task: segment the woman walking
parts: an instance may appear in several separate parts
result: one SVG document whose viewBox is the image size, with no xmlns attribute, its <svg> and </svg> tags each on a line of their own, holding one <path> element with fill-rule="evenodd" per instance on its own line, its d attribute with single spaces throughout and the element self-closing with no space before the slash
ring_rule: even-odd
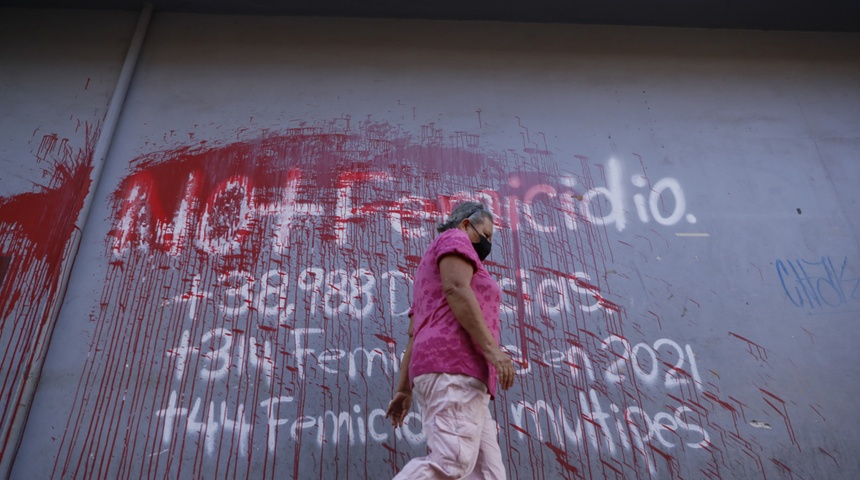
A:
<svg viewBox="0 0 860 480">
<path fill-rule="evenodd" d="M 414 299 L 410 315 L 409 338 L 403 359 L 396 393 L 387 410 L 387 416 L 396 427 L 401 426 L 411 407 L 413 394 L 420 408 L 429 452 L 427 456 L 412 459 L 394 479 L 399 480 L 482 478 L 500 479 L 506 476 L 499 445 L 496 424 L 489 411 L 489 401 L 495 397 L 497 385 L 506 390 L 514 384 L 515 374 L 512 359 L 499 347 L 501 290 L 482 264 L 492 248 L 493 216 L 483 204 L 476 202 L 462 202 L 455 207 L 445 222 L 438 227 L 440 234 L 430 245 L 420 261 L 414 280 Z"/>
</svg>

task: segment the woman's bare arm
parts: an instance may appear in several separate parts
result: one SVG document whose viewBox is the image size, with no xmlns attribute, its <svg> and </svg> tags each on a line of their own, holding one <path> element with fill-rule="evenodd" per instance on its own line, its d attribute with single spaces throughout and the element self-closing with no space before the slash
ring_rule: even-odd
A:
<svg viewBox="0 0 860 480">
<path fill-rule="evenodd" d="M 439 265 L 443 289 L 448 303 L 458 321 L 481 350 L 488 362 L 497 369 L 499 384 L 505 391 L 513 385 L 515 377 L 515 373 L 510 356 L 501 351 L 500 347 L 493 337 L 483 318 L 478 301 L 471 287 L 471 282 L 474 272 L 474 268 L 468 261 L 457 255 L 447 255 L 440 260 Z"/>
</svg>

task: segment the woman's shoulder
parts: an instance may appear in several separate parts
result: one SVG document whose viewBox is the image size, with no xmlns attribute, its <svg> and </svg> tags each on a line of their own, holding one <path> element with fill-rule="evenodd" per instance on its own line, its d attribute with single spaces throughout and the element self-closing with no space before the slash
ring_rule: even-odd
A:
<svg viewBox="0 0 860 480">
<path fill-rule="evenodd" d="M 430 250 L 435 251 L 443 251 L 455 249 L 459 246 L 471 246 L 471 242 L 467 233 L 457 228 L 452 228 L 441 233 L 433 240 L 430 246 Z"/>
<path fill-rule="evenodd" d="M 477 267 L 480 263 L 467 233 L 457 228 L 454 228 L 441 233 L 432 243 L 428 252 L 433 257 L 437 260 L 443 256 L 450 254 L 457 254 L 467 259 Z"/>
<path fill-rule="evenodd" d="M 458 228 L 452 228 L 441 233 L 434 239 L 433 243 L 439 243 L 446 242 L 464 240 L 469 241 L 468 234 L 462 230 Z"/>
</svg>

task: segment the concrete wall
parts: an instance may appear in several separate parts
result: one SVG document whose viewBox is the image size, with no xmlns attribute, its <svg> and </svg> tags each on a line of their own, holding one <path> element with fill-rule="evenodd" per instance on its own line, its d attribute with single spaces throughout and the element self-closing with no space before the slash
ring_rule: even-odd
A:
<svg viewBox="0 0 860 480">
<path fill-rule="evenodd" d="M 3 353 L 0 359 L 0 471 L 5 471 L 11 463 L 38 377 L 38 368 L 44 356 L 64 290 L 64 283 L 72 257 L 73 237 L 81 235 L 76 223 L 93 181 L 92 153 L 128 44 L 135 14 L 52 12 L 4 9 L 0 15 L 0 349 Z"/>
<path fill-rule="evenodd" d="M 860 37 L 852 35 L 611 28 L 532 25 L 155 15 L 91 212 L 12 478 L 176 478 L 386 478 L 424 450 L 420 415 L 396 432 L 380 416 L 391 396 L 405 339 L 412 273 L 439 217 L 460 197 L 487 200 L 499 217 L 490 268 L 504 288 L 503 340 L 520 364 L 518 384 L 493 402 L 510 478 L 850 478 L 858 474 L 857 320 L 860 309 L 860 254 L 857 193 L 860 119 Z"/>
</svg>

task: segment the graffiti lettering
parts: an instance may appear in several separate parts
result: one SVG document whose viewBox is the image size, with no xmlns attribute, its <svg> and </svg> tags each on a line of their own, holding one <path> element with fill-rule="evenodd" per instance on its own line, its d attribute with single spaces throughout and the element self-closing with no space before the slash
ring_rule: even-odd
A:
<svg viewBox="0 0 860 480">
<path fill-rule="evenodd" d="M 256 376 L 258 372 L 271 385 L 274 368 L 273 346 L 270 340 L 259 341 L 253 336 L 247 337 L 243 334 L 223 328 L 217 328 L 203 334 L 198 344 L 192 345 L 189 331 L 183 331 L 179 346 L 166 350 L 166 356 L 173 361 L 174 381 L 181 381 L 185 374 L 186 367 L 192 360 L 191 355 L 198 355 L 199 377 L 210 382 L 226 380 L 229 375 L 241 376 L 248 372 Z M 361 377 L 372 377 L 377 364 L 384 375 L 399 371 L 399 360 L 391 343 L 385 343 L 385 350 L 378 347 L 370 350 L 360 347 L 351 350 L 327 349 L 318 354 L 316 350 L 309 347 L 309 337 L 323 334 L 324 330 L 317 328 L 298 328 L 293 330 L 295 367 L 300 378 L 304 378 L 307 367 L 307 359 L 311 358 L 320 369 L 334 375 L 346 370 L 351 381 Z M 346 367 L 340 364 L 346 358 Z M 281 354 L 290 354 L 283 350 Z"/>
<path fill-rule="evenodd" d="M 576 180 L 566 176 L 559 185 L 540 183 L 524 187 L 521 177 L 511 176 L 510 183 L 525 188 L 524 196 L 505 196 L 496 191 L 486 189 L 431 198 L 412 195 L 388 198 L 385 191 L 379 192 L 380 198 L 361 204 L 356 203 L 354 192 L 392 180 L 391 174 L 382 171 L 341 173 L 336 182 L 333 210 L 327 210 L 323 203 L 300 197 L 313 180 L 296 167 L 288 171 L 285 184 L 273 195 L 270 188 L 256 187 L 250 177 L 237 174 L 214 186 L 211 193 L 199 199 L 202 172 L 194 171 L 189 174 L 177 206 L 170 212 L 166 211 L 154 178 L 147 172 L 140 172 L 127 179 L 120 193 L 116 225 L 112 237 L 112 251 L 119 255 L 133 246 L 159 249 L 176 256 L 190 245 L 214 255 L 240 254 L 241 242 L 259 224 L 274 224 L 273 244 L 281 248 L 289 244 L 289 234 L 297 224 L 315 217 L 334 218 L 334 234 L 323 237 L 345 246 L 350 240 L 348 226 L 374 215 L 381 215 L 387 218 L 393 232 L 408 238 L 430 238 L 432 231 L 428 224 L 439 221 L 460 200 L 477 200 L 485 202 L 498 217 L 499 226 L 516 229 L 521 223 L 536 233 L 553 233 L 560 227 L 575 231 L 579 220 L 604 225 L 614 225 L 620 233 L 627 225 L 627 203 L 622 164 L 614 158 L 608 161 L 605 171 L 608 186 L 590 188 L 579 194 L 576 190 Z M 635 174 L 631 180 L 632 186 L 650 190 L 649 194 L 636 193 L 631 197 L 639 220 L 646 224 L 652 219 L 662 226 L 675 225 L 683 219 L 690 223 L 696 223 L 695 216 L 687 213 L 684 190 L 676 179 L 668 177 L 659 180 L 649 187 L 645 176 Z M 549 224 L 535 215 L 535 208 L 559 211 L 560 224 Z"/>
<path fill-rule="evenodd" d="M 522 400 L 510 404 L 512 426 L 521 440 L 527 437 L 535 437 L 539 442 L 552 441 L 573 449 L 587 440 L 595 449 L 604 444 L 611 455 L 615 455 L 619 448 L 627 451 L 634 450 L 643 456 L 652 474 L 656 472 L 650 450 L 645 450 L 644 445 L 653 441 L 666 449 L 680 446 L 671 439 L 678 439 L 687 447 L 695 449 L 706 448 L 710 443 L 710 434 L 699 424 L 693 422 L 692 417 L 699 414 L 688 406 L 684 405 L 671 409 L 671 413 L 659 412 L 652 417 L 641 408 L 634 405 L 623 409 L 611 402 L 608 409 L 604 409 L 596 391 L 590 388 L 587 396 L 584 391 L 580 391 L 572 413 L 563 406 L 553 406 L 543 400 L 532 402 Z M 663 436 L 666 431 L 671 432 L 671 437 Z"/>
<path fill-rule="evenodd" d="M 611 357 L 617 357 L 606 366 L 602 376 L 608 384 L 622 384 L 632 371 L 638 381 L 650 387 L 656 386 L 660 377 L 661 367 L 665 367 L 662 385 L 666 388 L 677 388 L 693 383 L 698 390 L 703 390 L 704 386 L 698 370 L 698 365 L 691 346 L 687 345 L 682 349 L 678 343 L 668 338 L 662 338 L 655 341 L 653 347 L 643 342 L 631 347 L 628 341 L 616 335 L 610 335 L 600 342 L 600 350 L 606 350 Z M 517 375 L 523 375 L 531 372 L 533 363 L 556 369 L 568 369 L 570 376 L 580 384 L 585 385 L 597 382 L 594 363 L 582 346 L 574 345 L 564 351 L 555 349 L 547 350 L 532 362 L 525 362 L 520 349 L 512 345 L 502 346 L 520 366 L 517 370 Z M 660 352 L 661 347 L 668 347 L 666 357 L 676 357 L 671 362 L 662 359 Z M 622 346 L 621 353 L 617 353 L 611 348 L 614 342 Z M 689 367 L 683 368 L 688 360 Z M 648 360 L 643 366 L 643 358 Z"/>
<path fill-rule="evenodd" d="M 664 377 L 664 384 L 666 388 L 678 387 L 693 382 L 699 390 L 703 389 L 703 384 L 697 366 L 696 359 L 689 344 L 683 350 L 677 342 L 670 339 L 664 338 L 655 341 L 653 348 L 645 343 L 640 343 L 631 348 L 628 341 L 616 335 L 612 335 L 603 340 L 601 348 L 610 351 L 614 342 L 622 345 L 622 353 L 612 353 L 619 356 L 609 367 L 605 373 L 605 377 L 608 383 L 622 383 L 625 378 L 626 364 L 630 365 L 638 380 L 650 385 L 656 384 L 659 373 L 660 363 L 668 367 Z M 667 354 L 676 358 L 674 363 L 659 360 L 659 349 L 664 346 L 669 348 Z M 685 351 L 690 363 L 689 369 L 685 369 Z M 647 359 L 644 367 L 642 363 L 643 356 Z"/>
<path fill-rule="evenodd" d="M 685 405 L 651 416 L 638 406 L 630 406 L 623 410 L 613 403 L 605 410 L 593 388 L 588 393 L 580 392 L 574 408 L 578 413 L 570 412 L 563 406 L 554 406 L 543 400 L 532 402 L 521 400 L 510 404 L 511 424 L 519 441 L 532 436 L 542 443 L 549 440 L 573 448 L 587 440 L 595 449 L 602 443 L 613 456 L 621 449 L 629 451 L 633 448 L 644 455 L 643 445 L 653 441 L 665 448 L 679 447 L 673 438 L 693 449 L 706 448 L 710 443 L 710 434 L 694 419 L 699 413 Z M 383 408 L 375 408 L 365 412 L 356 403 L 350 411 L 326 411 L 319 415 L 303 415 L 292 417 L 284 414 L 295 401 L 290 395 L 261 400 L 260 405 L 265 411 L 267 447 L 273 453 L 276 449 L 280 429 L 285 427 L 291 441 L 299 442 L 304 434 L 310 435 L 318 447 L 330 442 L 335 447 L 344 440 L 349 445 L 386 442 L 393 436 L 419 446 L 425 441 L 420 415 L 413 411 L 407 416 L 404 427 L 392 433 Z M 224 436 L 239 439 L 239 455 L 246 456 L 253 437 L 254 425 L 250 423 L 244 405 L 237 406 L 234 418 L 230 418 L 226 403 L 205 402 L 199 397 L 189 400 L 185 406 L 180 406 L 177 391 L 170 394 L 166 408 L 157 411 L 157 416 L 163 420 L 162 444 L 169 447 L 179 427 L 201 437 L 208 453 L 212 454 Z M 664 435 L 666 431 L 671 432 L 671 438 Z"/>
<path fill-rule="evenodd" d="M 243 334 L 223 328 L 217 328 L 203 334 L 198 345 L 192 345 L 188 329 L 182 332 L 179 345 L 166 351 L 166 356 L 174 361 L 174 381 L 181 381 L 185 374 L 186 366 L 190 363 L 192 354 L 199 354 L 200 358 L 199 378 L 209 381 L 224 380 L 231 372 L 239 376 L 250 369 L 254 372 L 258 372 L 265 378 L 268 385 L 272 383 L 273 373 L 272 344 L 267 340 L 261 342 L 252 336 L 246 340 Z M 301 335 L 297 332 L 297 339 Z"/>
<path fill-rule="evenodd" d="M 275 358 L 271 341 L 261 341 L 221 327 L 204 333 L 197 344 L 192 345 L 189 331 L 182 332 L 179 345 L 166 351 L 165 355 L 173 361 L 174 381 L 180 381 L 184 378 L 186 367 L 192 360 L 191 355 L 198 355 L 199 377 L 210 382 L 225 380 L 230 373 L 241 377 L 247 370 L 252 374 L 260 373 L 270 386 L 273 376 Z M 666 369 L 663 375 L 663 386 L 668 389 L 693 384 L 701 391 L 704 387 L 698 369 L 697 361 L 690 344 L 683 348 L 674 340 L 663 338 L 656 340 L 652 347 L 646 343 L 639 343 L 633 347 L 624 339 L 615 335 L 610 335 L 601 341 L 600 348 L 617 357 L 606 366 L 603 376 L 608 384 L 621 384 L 632 371 L 639 382 L 655 387 L 660 376 L 661 364 Z M 326 332 L 319 328 L 296 328 L 290 333 L 294 340 L 293 353 L 281 350 L 281 354 L 294 357 L 296 373 L 303 379 L 310 366 L 331 374 L 346 373 L 351 381 L 373 377 L 376 367 L 386 376 L 399 371 L 399 359 L 393 343 L 385 342 L 374 348 L 360 347 L 347 350 L 334 348 L 319 350 L 310 347 L 311 339 L 321 336 Z M 588 384 L 596 381 L 594 362 L 582 347 L 574 345 L 564 351 L 552 349 L 542 353 L 537 363 L 553 369 L 567 369 L 573 379 Z M 511 354 L 520 366 L 516 373 L 523 375 L 532 372 L 532 362 L 526 362 L 519 348 L 513 345 L 503 345 L 504 349 Z M 665 347 L 669 357 L 676 357 L 671 361 L 662 360 L 660 350 Z M 616 353 L 611 347 L 616 343 L 622 346 L 622 353 Z M 642 358 L 647 359 L 646 365 L 642 364 Z M 313 365 L 306 362 L 312 358 Z M 685 368 L 685 362 L 689 362 L 689 367 Z"/>
<path fill-rule="evenodd" d="M 701 390 L 702 386 L 692 346 L 681 347 L 674 339 L 662 338 L 650 344 L 642 342 L 631 347 L 627 339 L 611 334 L 597 344 L 597 352 L 607 352 L 595 359 L 583 346 L 573 345 L 564 351 L 552 349 L 537 354 L 539 361 L 523 362 L 522 353 L 516 346 L 504 345 L 520 367 L 518 375 L 532 374 L 536 365 L 570 376 L 580 387 L 575 406 L 553 405 L 543 400 L 510 403 L 510 421 L 520 440 L 534 436 L 539 442 L 552 441 L 570 448 L 589 442 L 595 448 L 606 448 L 610 455 L 632 450 L 641 455 L 651 471 L 655 472 L 653 453 L 644 446 L 651 443 L 663 448 L 679 447 L 706 448 L 711 438 L 699 419 L 701 412 L 685 404 L 651 415 L 637 404 L 622 406 L 599 400 L 598 390 L 606 394 L 605 388 L 591 388 L 597 383 L 620 384 L 632 375 L 649 387 L 656 387 L 660 378 L 665 389 L 675 389 L 692 382 Z M 259 404 L 266 414 L 250 416 L 241 402 L 232 410 L 225 401 L 209 400 L 209 394 L 186 397 L 174 389 L 157 416 L 163 422 L 162 445 L 170 446 L 179 432 L 198 436 L 207 454 L 213 455 L 225 439 L 237 442 L 239 455 L 246 457 L 254 439 L 254 428 L 264 428 L 267 450 L 275 452 L 279 442 L 303 442 L 305 436 L 319 447 L 387 442 L 393 436 L 412 445 L 421 445 L 425 440 L 419 412 L 410 412 L 404 428 L 392 431 L 382 408 L 367 409 L 357 404 L 347 411 L 327 410 L 319 414 L 297 409 L 297 400 L 291 394 L 262 399 Z M 310 370 L 347 377 L 350 382 L 366 381 L 379 373 L 390 378 L 398 371 L 400 359 L 392 342 L 384 341 L 378 345 L 344 349 L 330 347 L 323 328 L 290 328 L 291 352 L 275 346 L 271 340 L 260 341 L 244 332 L 217 327 L 204 333 L 194 343 L 188 330 L 181 333 L 179 345 L 165 353 L 173 363 L 173 382 L 185 386 L 188 365 L 197 365 L 196 379 L 228 386 L 238 378 L 264 379 L 267 386 L 271 388 L 277 361 L 291 362 L 287 369 L 303 380 Z M 664 352 L 675 359 L 663 361 Z M 661 378 L 661 364 L 666 368 Z"/>
<path fill-rule="evenodd" d="M 237 317 L 253 315 L 271 319 L 277 324 L 266 329 L 292 326 L 298 302 L 304 302 L 303 309 L 314 316 L 319 308 L 329 317 L 341 315 L 358 320 L 363 319 L 375 309 L 379 299 L 387 300 L 387 309 L 395 316 L 405 316 L 409 307 L 407 292 L 411 291 L 411 277 L 399 271 L 384 272 L 378 279 L 366 267 L 350 271 L 339 269 L 328 271 L 317 266 L 303 269 L 294 281 L 278 270 L 271 270 L 258 279 L 245 272 L 236 271 L 221 275 L 211 290 L 201 288 L 199 276 L 192 276 L 187 292 L 172 298 L 177 303 L 187 303 L 187 317 L 195 320 L 205 302 L 211 302 L 223 313 Z M 587 313 L 605 308 L 611 314 L 614 306 L 601 297 L 597 288 L 588 283 L 590 276 L 582 272 L 559 276 L 554 271 L 537 268 L 534 273 L 522 272 L 525 292 L 535 289 L 539 292 L 536 297 L 528 296 L 525 305 L 529 310 L 534 302 L 540 314 L 557 317 L 576 307 Z M 212 351 L 204 355 L 204 360 L 214 366 L 203 371 L 207 375 L 218 377 L 225 375 L 227 364 L 224 355 L 232 349 L 233 334 L 242 335 L 241 323 L 234 330 L 221 329 L 205 334 L 201 342 Z M 501 277 L 499 281 L 506 292 L 502 307 L 504 313 L 513 314 L 517 309 L 513 278 Z M 176 356 L 177 379 L 181 379 L 187 357 L 191 351 L 186 331 L 182 340 L 170 353 Z M 270 358 L 271 345 L 266 342 L 259 343 L 251 336 L 250 347 L 240 341 L 238 355 L 243 357 L 252 347 L 263 350 L 262 356 Z M 288 301 L 288 286 L 294 282 L 303 293 Z M 328 363 L 339 357 L 337 351 L 328 351 L 323 357 Z M 252 361 L 258 361 L 259 354 L 247 357 Z M 584 300 L 580 303 L 573 301 L 578 297 Z M 241 361 L 237 364 L 244 366 L 246 362 Z M 529 280 L 537 287 L 530 287 Z M 266 372 L 266 378 L 270 378 L 270 372 Z"/>
<path fill-rule="evenodd" d="M 784 291 L 789 300 L 798 308 L 805 306 L 812 309 L 827 307 L 836 307 L 860 300 L 860 275 L 854 273 L 849 264 L 846 256 L 837 269 L 830 256 L 822 256 L 820 260 L 813 261 L 800 259 L 790 260 L 777 259 L 776 269 Z"/>
<path fill-rule="evenodd" d="M 248 422 L 244 404 L 239 404 L 236 408 L 234 420 L 229 418 L 227 404 L 223 401 L 216 407 L 216 402 L 210 401 L 206 406 L 200 397 L 195 398 L 190 408 L 178 406 L 178 396 L 176 391 L 172 391 L 169 397 L 167 407 L 156 412 L 157 417 L 164 418 L 162 440 L 163 445 L 169 445 L 175 434 L 176 422 L 183 416 L 186 422 L 185 427 L 186 432 L 198 435 L 202 438 L 207 454 L 213 454 L 220 439 L 223 435 L 232 436 L 239 439 L 239 454 L 247 457 L 253 426 Z"/>
<path fill-rule="evenodd" d="M 293 278 L 276 268 L 257 278 L 245 271 L 234 271 L 219 275 L 219 281 L 208 288 L 201 288 L 199 276 L 192 276 L 187 291 L 172 298 L 175 303 L 187 303 L 187 317 L 193 321 L 200 313 L 200 305 L 211 301 L 220 312 L 234 318 L 243 318 L 254 315 L 283 326 L 292 325 L 297 309 L 315 316 L 319 310 L 328 318 L 340 317 L 360 321 L 368 318 L 380 308 L 396 317 L 404 317 L 409 311 L 409 294 L 412 290 L 412 277 L 395 269 L 376 276 L 369 268 L 362 267 L 353 270 L 310 267 L 302 270 Z M 589 313 L 601 311 L 611 314 L 618 311 L 619 307 L 602 297 L 599 288 L 591 284 L 591 276 L 584 272 L 564 273 L 536 266 L 533 270 L 521 270 L 520 276 L 523 280 L 524 304 L 527 315 L 537 314 L 555 318 L 578 311 Z M 494 273 L 503 291 L 501 313 L 508 315 L 516 314 L 518 297 L 515 278 Z M 297 290 L 303 294 L 290 297 L 290 293 Z"/>
<path fill-rule="evenodd" d="M 290 417 L 282 414 L 295 400 L 290 395 L 263 399 L 259 405 L 265 409 L 267 448 L 273 453 L 276 449 L 280 428 L 285 427 L 292 442 L 300 442 L 303 434 L 310 434 L 320 448 L 327 442 L 336 448 L 343 440 L 349 445 L 364 445 L 371 441 L 377 443 L 388 441 L 391 436 L 405 440 L 411 445 L 420 445 L 426 440 L 419 415 L 415 411 L 407 415 L 403 428 L 395 430 L 392 435 L 390 423 L 385 420 L 385 410 L 377 407 L 363 414 L 361 405 L 354 405 L 351 411 L 340 411 L 326 410 L 321 416 L 305 415 Z M 206 402 L 200 397 L 196 397 L 184 406 L 179 404 L 179 394 L 172 390 L 166 407 L 156 412 L 157 417 L 163 419 L 162 445 L 168 447 L 177 435 L 176 429 L 184 427 L 185 433 L 197 435 L 202 438 L 207 454 L 213 454 L 224 437 L 239 439 L 239 456 L 247 457 L 250 444 L 254 436 L 254 425 L 249 423 L 245 406 L 241 404 L 237 407 L 234 418 L 229 418 L 227 403 Z"/>
</svg>

